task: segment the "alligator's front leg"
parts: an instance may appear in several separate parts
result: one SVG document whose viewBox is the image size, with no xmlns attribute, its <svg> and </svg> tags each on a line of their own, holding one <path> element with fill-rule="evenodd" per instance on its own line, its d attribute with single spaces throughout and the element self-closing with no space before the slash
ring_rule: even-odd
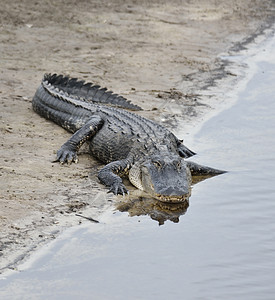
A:
<svg viewBox="0 0 275 300">
<path fill-rule="evenodd" d="M 97 133 L 102 126 L 104 122 L 102 118 L 100 116 L 94 115 L 96 116 L 92 116 L 86 124 L 73 134 L 71 138 L 61 146 L 57 153 L 56 161 L 58 161 L 63 164 L 64 163 L 78 162 L 77 161 L 77 153 L 82 144 L 88 140 Z"/>
<path fill-rule="evenodd" d="M 115 161 L 108 164 L 99 171 L 98 176 L 99 179 L 101 183 L 110 188 L 108 192 L 112 192 L 116 195 L 119 194 L 123 195 L 127 193 L 128 193 L 128 191 L 124 185 L 120 176 L 127 174 L 131 166 L 131 162 L 127 159 L 116 161 Z"/>
</svg>

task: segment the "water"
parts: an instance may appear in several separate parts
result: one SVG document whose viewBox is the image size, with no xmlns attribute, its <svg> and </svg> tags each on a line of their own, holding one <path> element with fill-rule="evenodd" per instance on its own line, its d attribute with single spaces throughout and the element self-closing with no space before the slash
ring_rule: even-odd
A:
<svg viewBox="0 0 275 300">
<path fill-rule="evenodd" d="M 110 210 L 101 216 L 99 224 L 90 223 L 68 230 L 56 240 L 35 254 L 21 272 L 0 280 L 0 299 L 157 299 L 212 299 L 273 300 L 275 296 L 275 191 L 274 183 L 275 173 L 275 100 L 274 96 L 275 68 L 275 59 L 269 58 L 257 61 L 257 71 L 240 94 L 235 105 L 208 121 L 195 137 L 193 143 L 200 154 L 195 160 L 200 163 L 206 163 L 210 166 L 227 169 L 229 173 L 206 180 L 194 186 L 190 200 L 190 205 L 185 214 L 186 207 L 181 213 L 178 224 L 167 220 L 162 227 L 147 216 L 128 217 L 128 213 Z"/>
</svg>

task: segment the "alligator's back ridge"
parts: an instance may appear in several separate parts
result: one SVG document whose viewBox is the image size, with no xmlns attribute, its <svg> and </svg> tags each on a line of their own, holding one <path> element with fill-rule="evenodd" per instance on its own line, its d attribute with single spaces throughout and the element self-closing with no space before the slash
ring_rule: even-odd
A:
<svg viewBox="0 0 275 300">
<path fill-rule="evenodd" d="M 33 108 L 37 113 L 46 118 L 53 121 L 67 130 L 74 132 L 82 127 L 94 114 L 99 115 L 104 119 L 105 124 L 104 128 L 112 130 L 114 135 L 121 134 L 130 134 L 130 136 L 142 136 L 149 140 L 154 139 L 165 138 L 170 132 L 161 125 L 127 110 L 122 109 L 118 107 L 113 107 L 113 105 L 103 105 L 98 102 L 94 102 L 81 97 L 77 94 L 69 94 L 64 86 L 76 85 L 70 83 L 71 80 L 66 77 L 53 75 L 53 80 L 49 81 L 43 79 L 35 94 L 32 102 Z M 78 82 L 77 80 L 73 80 L 73 82 Z M 106 135 L 105 129 L 103 134 Z"/>
<path fill-rule="evenodd" d="M 103 88 L 90 82 L 86 82 L 82 80 L 78 80 L 77 78 L 71 78 L 66 76 L 54 74 L 45 74 L 43 81 L 42 81 L 44 85 L 54 86 L 56 90 L 60 90 L 67 94 L 72 96 L 77 97 L 83 101 L 89 103 L 89 102 L 96 103 L 118 107 L 131 110 L 143 110 L 140 106 L 134 104 L 125 98 L 119 95 L 107 90 L 107 88 Z"/>
</svg>

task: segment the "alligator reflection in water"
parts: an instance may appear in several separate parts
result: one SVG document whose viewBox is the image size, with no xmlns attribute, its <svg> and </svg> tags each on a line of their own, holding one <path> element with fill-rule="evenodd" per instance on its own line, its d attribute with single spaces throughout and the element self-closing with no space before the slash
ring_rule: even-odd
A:
<svg viewBox="0 0 275 300">
<path fill-rule="evenodd" d="M 169 220 L 177 224 L 181 215 L 185 214 L 189 205 L 189 199 L 182 203 L 173 204 L 169 204 L 152 199 L 143 197 L 139 197 L 138 199 L 132 199 L 128 198 L 126 201 L 120 202 L 116 205 L 117 209 L 122 212 L 128 212 L 131 217 L 134 216 L 148 215 L 154 220 L 158 221 L 159 225 L 164 225 L 165 221 Z"/>
<path fill-rule="evenodd" d="M 128 212 L 131 217 L 135 216 L 139 216 L 146 215 L 150 216 L 152 220 L 158 221 L 159 225 L 163 225 L 167 220 L 169 220 L 175 223 L 179 223 L 180 216 L 185 214 L 189 206 L 189 199 L 191 195 L 191 188 L 189 194 L 184 202 L 180 203 L 167 203 L 156 200 L 145 195 L 142 191 L 136 190 L 133 191 L 130 196 L 124 198 L 116 204 L 116 209 L 122 212 Z M 213 176 L 194 176 L 192 179 L 192 183 L 193 185 L 208 178 Z"/>
</svg>

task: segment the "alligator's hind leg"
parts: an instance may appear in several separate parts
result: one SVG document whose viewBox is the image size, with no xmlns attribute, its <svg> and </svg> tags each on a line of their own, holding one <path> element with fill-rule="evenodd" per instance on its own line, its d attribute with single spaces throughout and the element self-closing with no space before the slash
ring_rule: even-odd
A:
<svg viewBox="0 0 275 300">
<path fill-rule="evenodd" d="M 186 161 L 187 165 L 191 172 L 192 176 L 212 176 L 219 175 L 225 173 L 226 173 L 226 171 L 220 170 L 205 166 L 201 165 L 198 164 L 190 161 Z"/>
<path fill-rule="evenodd" d="M 178 152 L 180 156 L 184 158 L 188 158 L 196 154 L 196 153 L 192 151 L 185 146 L 181 143 L 179 144 L 178 145 Z"/>
<path fill-rule="evenodd" d="M 95 115 L 90 118 L 86 124 L 73 134 L 71 138 L 61 146 L 57 153 L 56 161 L 58 161 L 63 164 L 64 163 L 78 162 L 77 161 L 77 153 L 82 144 L 88 140 L 98 132 L 98 131 L 102 126 L 104 122 L 102 118 L 99 116 Z"/>
<path fill-rule="evenodd" d="M 110 192 L 114 193 L 115 195 L 119 194 L 123 195 L 128 192 L 126 188 L 122 182 L 121 176 L 127 173 L 128 173 L 129 170 L 131 166 L 131 162 L 127 159 L 122 159 L 124 160 L 115 161 L 108 164 L 99 171 L 98 176 L 99 179 L 101 183 L 110 188 L 109 191 Z"/>
</svg>

